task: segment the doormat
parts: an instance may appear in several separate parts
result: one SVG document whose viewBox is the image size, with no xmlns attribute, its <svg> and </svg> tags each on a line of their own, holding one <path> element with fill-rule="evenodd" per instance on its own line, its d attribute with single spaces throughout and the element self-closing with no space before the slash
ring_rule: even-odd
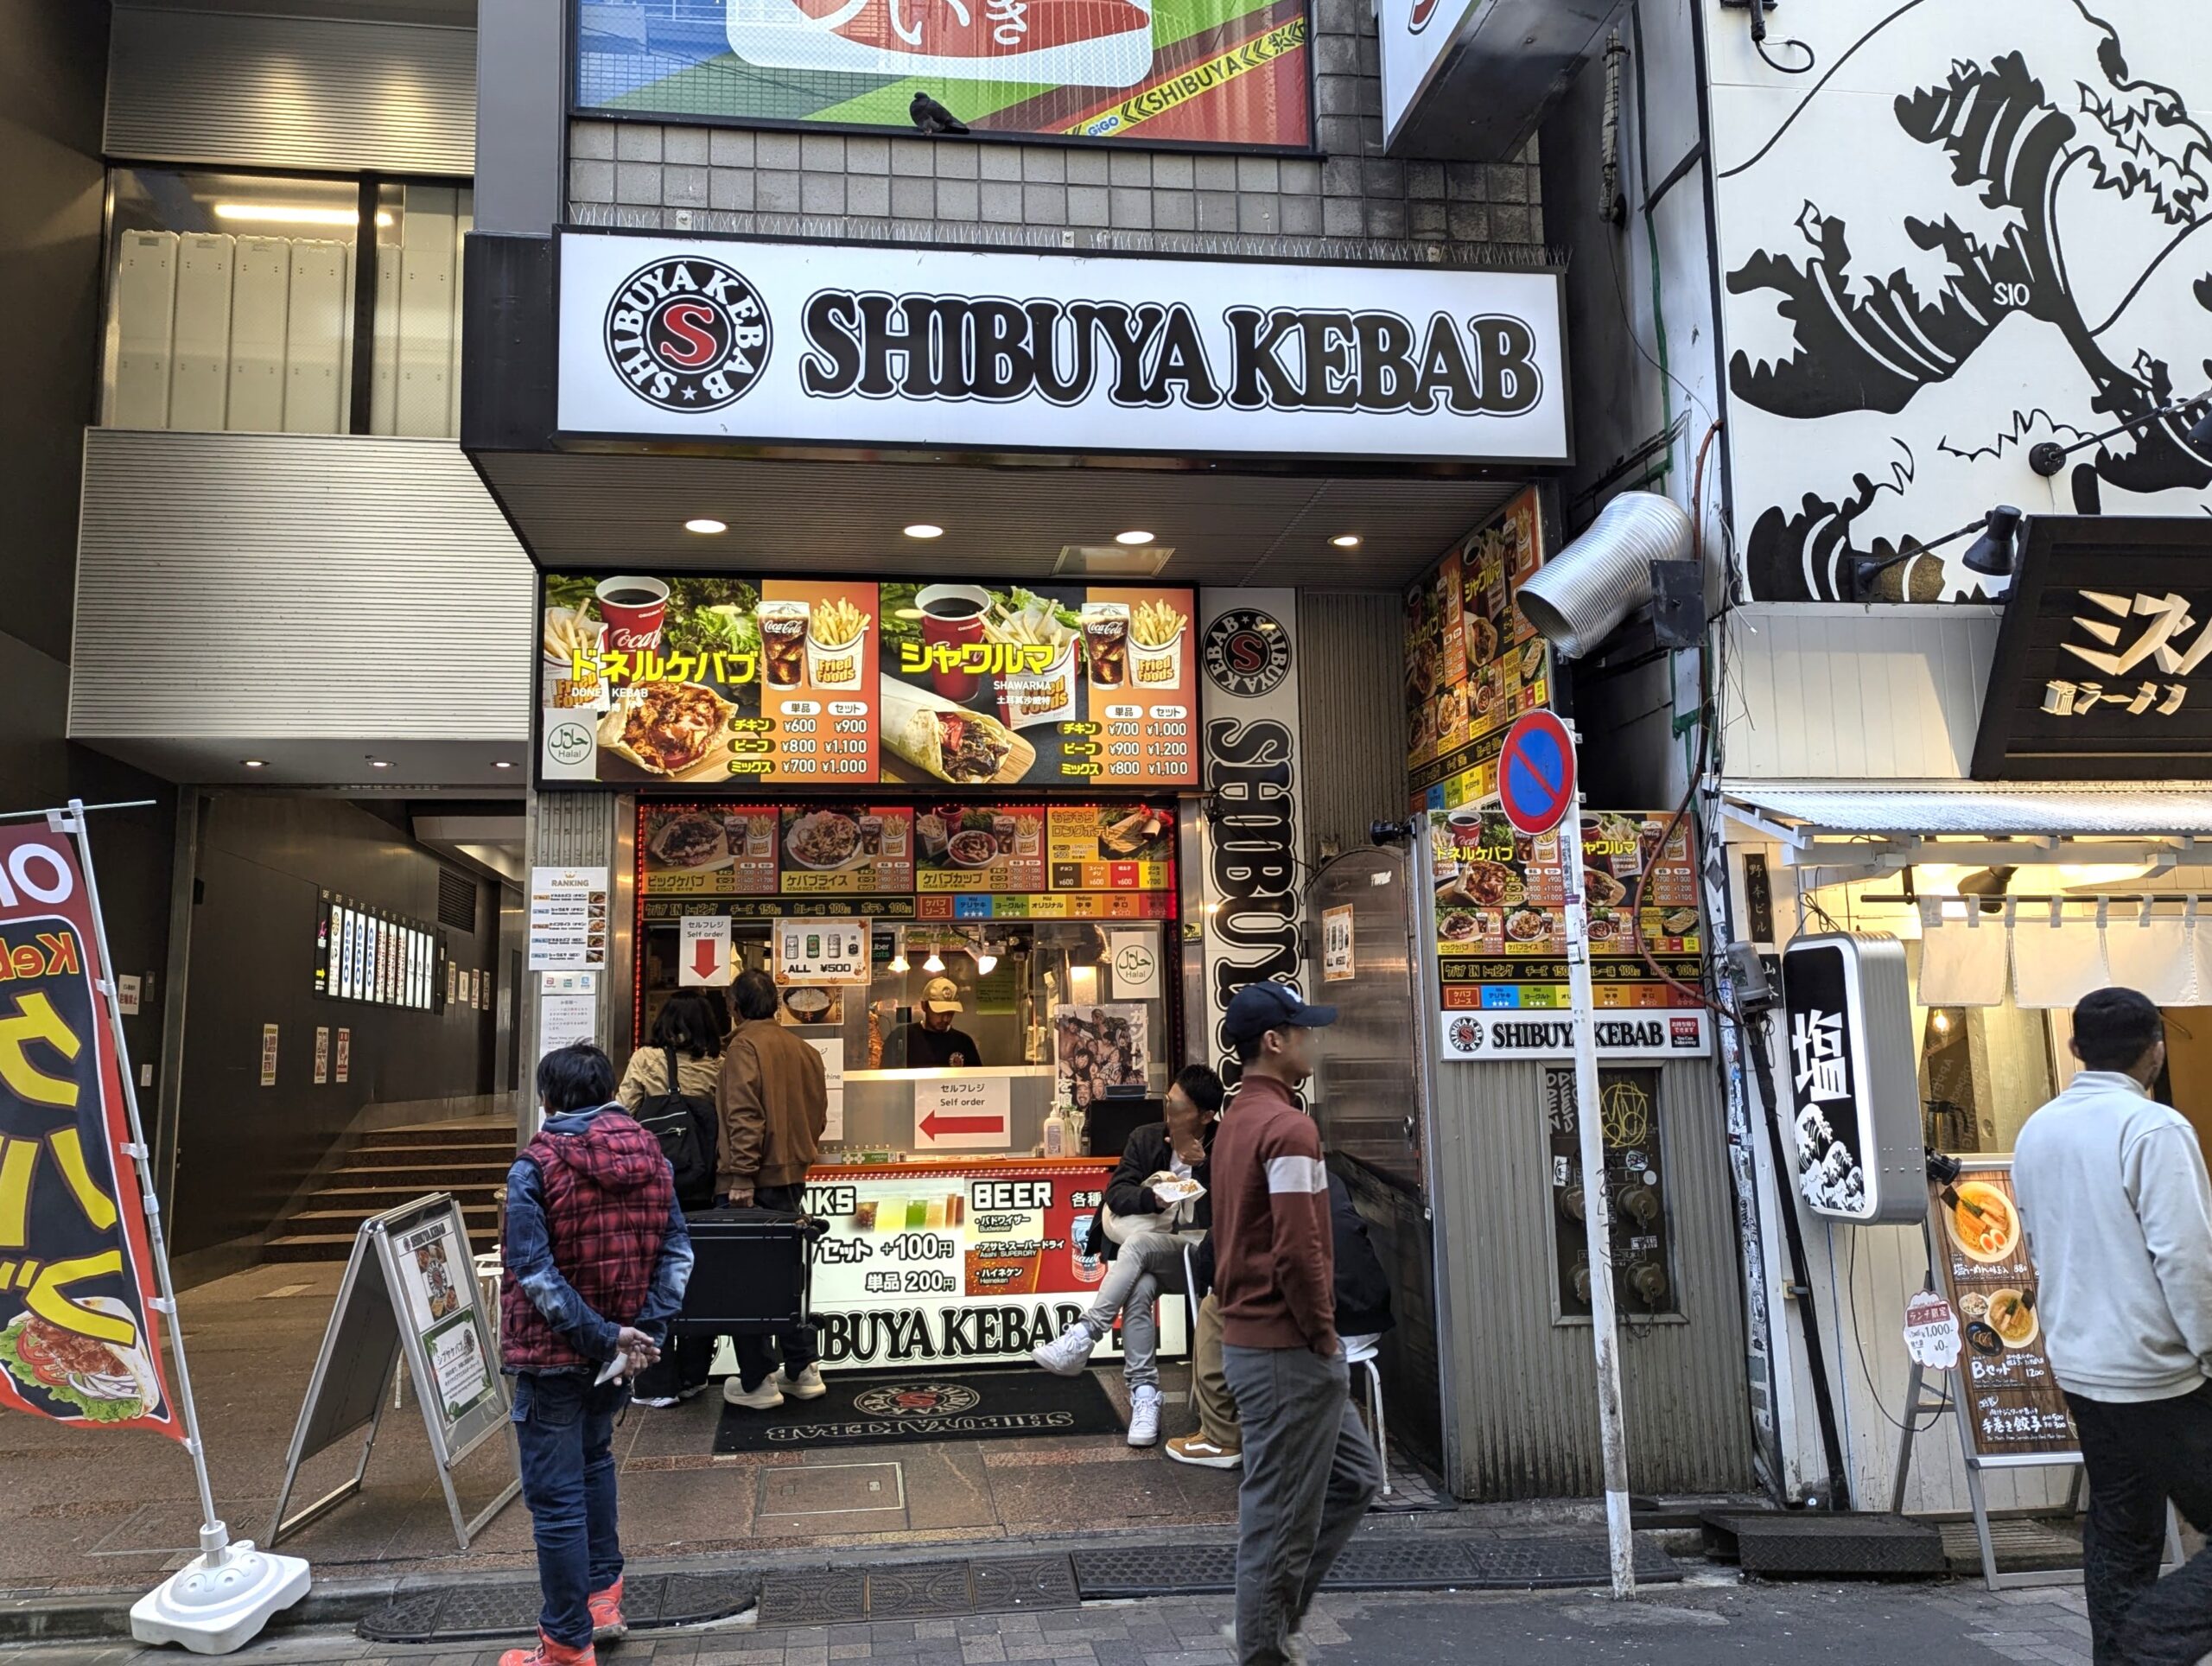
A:
<svg viewBox="0 0 2212 1666">
<path fill-rule="evenodd" d="M 1063 1378 L 1031 1367 L 962 1372 L 902 1371 L 826 1375 L 827 1394 L 810 1401 L 786 1399 L 782 1408 L 767 1412 L 724 1406 L 713 1448 L 719 1454 L 824 1447 L 878 1446 L 954 1440 L 1119 1433 L 1125 1425 L 1094 1374 Z"/>
</svg>

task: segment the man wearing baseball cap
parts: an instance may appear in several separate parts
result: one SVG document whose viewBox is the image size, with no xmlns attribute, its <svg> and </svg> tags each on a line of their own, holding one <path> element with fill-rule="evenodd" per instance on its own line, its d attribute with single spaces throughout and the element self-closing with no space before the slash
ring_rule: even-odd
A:
<svg viewBox="0 0 2212 1666">
<path fill-rule="evenodd" d="M 1243 1425 L 1235 1641 L 1239 1666 L 1274 1666 L 1305 1656 L 1294 1636 L 1316 1591 L 1380 1487 L 1380 1464 L 1350 1399 L 1347 1362 L 1335 1327 L 1333 1243 L 1327 1179 L 1319 1134 L 1294 1093 L 1314 1070 L 1318 1029 L 1335 1021 L 1335 1008 L 1306 1004 L 1286 984 L 1260 981 L 1240 989 L 1225 1009 L 1222 1031 L 1241 1061 L 1240 1084 L 1216 1137 L 1211 1166 L 1216 1294 L 1222 1313 L 1224 1368 Z"/>
<path fill-rule="evenodd" d="M 953 1025 L 953 1017 L 963 1010 L 958 986 L 949 977 L 935 976 L 925 983 L 918 1007 L 920 1019 L 900 1028 L 887 1052 L 886 1065 L 892 1068 L 943 1069 L 971 1069 L 984 1062 L 974 1038 Z"/>
</svg>

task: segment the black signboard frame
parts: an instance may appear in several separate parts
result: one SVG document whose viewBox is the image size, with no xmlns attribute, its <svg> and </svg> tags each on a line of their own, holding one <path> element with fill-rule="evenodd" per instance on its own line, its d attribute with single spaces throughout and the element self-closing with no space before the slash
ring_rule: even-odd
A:
<svg viewBox="0 0 2212 1666">
<path fill-rule="evenodd" d="M 2126 597 L 2179 595 L 2190 603 L 2191 626 L 2174 633 L 2172 646 L 2184 654 L 2212 625 L 2212 531 L 2201 517 L 2045 517 L 2029 518 L 2019 534 L 2021 559 L 2005 603 L 1973 755 L 1970 777 L 1980 781 L 2133 780 L 2187 779 L 2212 770 L 2212 661 L 2187 677 L 2166 672 L 2149 658 L 2117 675 L 2103 673 L 2066 646 L 2120 653 L 2162 621 L 2157 614 L 2120 619 L 2082 599 L 2085 590 Z M 2054 686 L 2096 687 L 2095 703 L 2088 712 L 2062 709 L 2081 698 L 2054 693 Z M 2128 708 L 2145 682 L 2157 689 L 2152 706 L 2139 712 Z M 2104 642 L 2078 620 L 2120 633 L 2118 642 Z M 2184 690 L 2181 705 L 2170 714 L 2158 711 L 2177 685 Z"/>
</svg>

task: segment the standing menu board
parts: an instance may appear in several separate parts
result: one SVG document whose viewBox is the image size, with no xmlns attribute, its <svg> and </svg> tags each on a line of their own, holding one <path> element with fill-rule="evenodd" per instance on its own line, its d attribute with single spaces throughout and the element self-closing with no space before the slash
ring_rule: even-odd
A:
<svg viewBox="0 0 2212 1666">
<path fill-rule="evenodd" d="M 1549 704 L 1549 650 L 1521 614 L 1515 601 L 1520 586 L 1535 573 L 1546 556 L 1537 492 L 1531 486 L 1407 591 L 1405 620 L 1405 697 L 1408 717 L 1409 780 L 1418 804 L 1439 810 L 1481 800 L 1496 792 L 1496 762 L 1505 730 L 1519 715 Z"/>
<path fill-rule="evenodd" d="M 1008 586 L 745 578 L 701 575 L 596 576 L 547 575 L 541 615 L 538 779 L 565 785 L 874 785 L 1174 787 L 1196 785 L 1197 690 L 1191 590 L 1147 587 Z"/>
<path fill-rule="evenodd" d="M 2011 1159 L 1967 1158 L 1956 1181 L 1930 1181 L 1931 1256 L 1940 1288 L 1951 1303 L 1964 1332 L 1957 1366 L 1967 1440 L 1978 1459 L 2043 1461 L 2069 1457 L 2081 1450 L 2063 1396 L 2043 1347 L 2037 1304 L 2037 1281 L 2014 1199 Z"/>
</svg>

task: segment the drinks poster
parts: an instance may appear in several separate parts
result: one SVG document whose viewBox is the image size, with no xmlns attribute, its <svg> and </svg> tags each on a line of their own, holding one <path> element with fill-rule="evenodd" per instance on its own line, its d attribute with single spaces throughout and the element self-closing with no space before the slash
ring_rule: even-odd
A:
<svg viewBox="0 0 2212 1666">
<path fill-rule="evenodd" d="M 1540 503 L 1535 487 L 1523 492 L 1408 590 L 1406 596 L 1405 677 L 1409 773 L 1414 791 L 1433 798 L 1431 808 L 1449 808 L 1495 792 L 1495 761 L 1504 729 L 1522 713 L 1548 706 L 1550 694 L 1548 651 L 1515 605 L 1518 588 L 1536 573 L 1545 556 Z"/>
<path fill-rule="evenodd" d="M 774 580 L 703 575 L 546 575 L 541 622 L 539 779 L 626 786 L 719 784 L 743 792 L 767 785 L 1122 786 L 1141 789 L 1196 785 L 1197 686 L 1192 591 L 1167 588 Z M 743 894 L 744 874 L 717 884 Z"/>
<path fill-rule="evenodd" d="M 1949 1182 L 1931 1180 L 1929 1222 L 1936 1280 L 1963 1326 L 1963 1345 L 1956 1368 L 1968 1438 L 1982 1458 L 2064 1455 L 2080 1450 L 2065 1402 L 2042 1345 L 2037 1281 L 2013 1192 L 2010 1159 L 1964 1159 L 1959 1178 Z"/>
<path fill-rule="evenodd" d="M 1565 868 L 1559 834 L 1534 837 L 1516 833 L 1499 812 L 1465 808 L 1431 813 L 1428 819 L 1440 979 L 1446 1010 L 1513 1008 L 1564 1008 L 1568 1005 Z M 1663 1009 L 1686 1003 L 1644 960 L 1646 951 L 1669 975 L 1694 987 L 1701 977 L 1701 930 L 1697 881 L 1686 822 L 1669 836 L 1667 811 L 1586 813 L 1580 820 L 1594 998 L 1599 1009 Z"/>
</svg>

